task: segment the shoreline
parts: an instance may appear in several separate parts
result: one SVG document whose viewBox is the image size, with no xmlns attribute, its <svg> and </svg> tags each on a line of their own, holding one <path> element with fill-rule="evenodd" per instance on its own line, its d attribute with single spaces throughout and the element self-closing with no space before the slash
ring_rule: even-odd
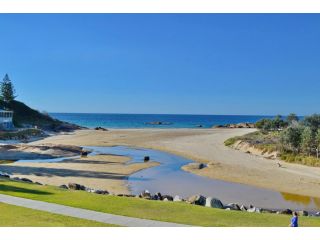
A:
<svg viewBox="0 0 320 240">
<path fill-rule="evenodd" d="M 254 186 L 276 191 L 320 198 L 320 168 L 310 167 L 295 164 L 283 163 L 284 168 L 279 169 L 276 163 L 279 160 L 269 160 L 262 157 L 250 155 L 224 146 L 223 142 L 228 138 L 245 134 L 251 131 L 256 131 L 253 129 L 119 129 L 117 130 L 104 131 L 88 130 L 79 130 L 67 135 L 58 135 L 30 144 L 45 143 L 54 143 L 75 145 L 82 146 L 110 146 L 121 145 L 125 146 L 149 148 L 174 154 L 191 159 L 196 162 L 210 163 L 212 167 L 199 170 L 190 170 L 192 173 L 211 178 Z"/>
</svg>

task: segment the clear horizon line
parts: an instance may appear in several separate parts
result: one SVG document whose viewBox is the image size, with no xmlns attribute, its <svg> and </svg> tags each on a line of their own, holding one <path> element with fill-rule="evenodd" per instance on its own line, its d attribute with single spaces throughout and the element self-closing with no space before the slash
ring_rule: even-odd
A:
<svg viewBox="0 0 320 240">
<path fill-rule="evenodd" d="M 256 116 L 269 117 L 273 117 L 279 114 L 236 114 L 202 114 L 184 113 L 120 113 L 108 112 L 110 113 L 104 112 L 62 112 L 58 112 L 54 111 L 56 112 L 47 112 L 50 114 L 110 114 L 129 115 L 188 115 L 207 116 Z M 298 117 L 302 117 L 306 115 L 299 115 L 297 114 Z M 287 116 L 287 114 L 280 114 L 282 116 Z"/>
</svg>

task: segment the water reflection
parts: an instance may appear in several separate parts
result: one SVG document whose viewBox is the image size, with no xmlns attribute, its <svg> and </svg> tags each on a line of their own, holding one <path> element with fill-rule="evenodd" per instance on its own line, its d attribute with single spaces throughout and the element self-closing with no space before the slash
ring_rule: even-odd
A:
<svg viewBox="0 0 320 240">
<path fill-rule="evenodd" d="M 292 202 L 297 204 L 302 205 L 306 207 L 312 205 L 313 205 L 317 208 L 320 208 L 320 198 L 311 197 L 302 195 L 294 194 L 289 193 L 281 192 L 281 194 L 284 199 L 284 200 Z"/>
</svg>

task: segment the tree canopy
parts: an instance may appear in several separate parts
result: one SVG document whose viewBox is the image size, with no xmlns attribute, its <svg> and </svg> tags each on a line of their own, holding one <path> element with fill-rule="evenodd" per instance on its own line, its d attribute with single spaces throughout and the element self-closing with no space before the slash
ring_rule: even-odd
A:
<svg viewBox="0 0 320 240">
<path fill-rule="evenodd" d="M 14 100 L 16 98 L 15 91 L 14 87 L 8 75 L 9 74 L 6 74 L 3 80 L 0 84 L 0 96 L 1 100 L 5 101 L 6 102 L 10 102 Z"/>
</svg>

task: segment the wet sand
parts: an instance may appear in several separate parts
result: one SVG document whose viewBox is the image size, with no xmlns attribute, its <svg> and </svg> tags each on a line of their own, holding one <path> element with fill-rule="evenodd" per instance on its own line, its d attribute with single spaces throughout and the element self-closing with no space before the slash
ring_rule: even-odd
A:
<svg viewBox="0 0 320 240">
<path fill-rule="evenodd" d="M 208 163 L 208 167 L 200 170 L 190 166 L 185 166 L 184 170 L 206 177 L 245 184 L 270 189 L 276 191 L 316 197 L 320 197 L 320 168 L 309 167 L 295 164 L 283 163 L 280 169 L 277 164 L 278 160 L 272 160 L 257 156 L 252 155 L 226 147 L 223 143 L 228 138 L 245 134 L 254 131 L 253 129 L 128 129 L 112 130 L 106 132 L 91 130 L 81 130 L 71 134 L 54 136 L 35 143 L 46 143 L 95 146 L 106 146 L 123 145 L 157 149 L 180 155 L 198 162 Z"/>
<path fill-rule="evenodd" d="M 81 184 L 94 189 L 107 190 L 112 193 L 118 194 L 122 193 L 127 194 L 129 193 L 126 179 L 132 174 L 140 170 L 150 167 L 159 165 L 155 162 L 141 163 L 136 163 L 128 164 L 130 158 L 122 156 L 104 155 L 98 155 L 94 156 L 68 159 L 61 162 L 40 162 L 44 160 L 37 162 L 26 162 L 22 161 L 9 164 L 0 165 L 0 170 L 18 177 L 28 178 L 35 182 L 39 182 L 43 184 L 47 184 L 59 186 L 63 184 L 74 183 Z"/>
</svg>

